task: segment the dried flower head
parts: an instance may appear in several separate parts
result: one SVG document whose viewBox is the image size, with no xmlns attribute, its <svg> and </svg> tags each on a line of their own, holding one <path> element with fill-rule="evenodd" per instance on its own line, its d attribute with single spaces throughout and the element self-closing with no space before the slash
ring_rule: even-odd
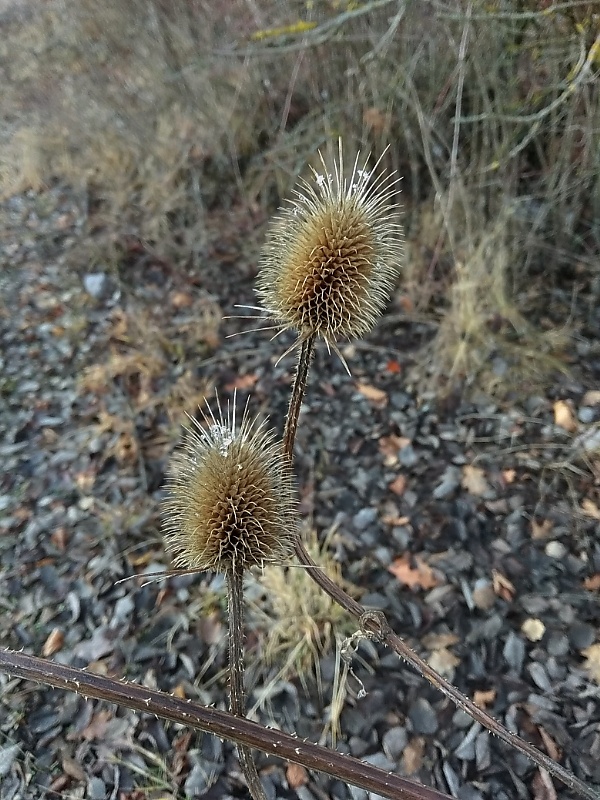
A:
<svg viewBox="0 0 600 800">
<path fill-rule="evenodd" d="M 268 234 L 259 269 L 257 291 L 268 315 L 284 328 L 295 328 L 303 339 L 311 335 L 321 336 L 330 344 L 341 338 L 360 337 L 371 329 L 386 303 L 398 273 L 402 251 L 402 227 L 397 221 L 399 207 L 392 202 L 399 180 L 394 174 L 376 173 L 380 159 L 370 171 L 365 162 L 360 169 L 358 154 L 349 178 L 345 178 L 341 141 L 338 160 L 332 173 L 328 171 L 321 155 L 323 174 L 313 171 L 314 183 L 300 181 L 294 200 L 280 212 Z"/>
<path fill-rule="evenodd" d="M 267 563 L 281 563 L 292 551 L 297 529 L 294 495 L 290 469 L 279 444 L 263 423 L 255 425 L 245 412 L 240 425 L 236 427 L 235 410 L 224 419 L 220 407 L 218 420 L 212 413 L 204 419 L 205 427 L 194 418 L 183 447 L 175 452 L 170 465 L 167 485 L 170 495 L 163 505 L 166 548 L 173 553 L 175 566 L 186 569 L 207 569 L 223 571 L 231 567 L 246 568 Z"/>
</svg>

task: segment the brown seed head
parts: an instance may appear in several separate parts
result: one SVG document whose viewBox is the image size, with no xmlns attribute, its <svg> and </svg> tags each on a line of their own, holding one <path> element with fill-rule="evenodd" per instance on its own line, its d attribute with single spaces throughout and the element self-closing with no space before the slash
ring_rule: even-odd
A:
<svg viewBox="0 0 600 800">
<path fill-rule="evenodd" d="M 225 422 L 220 414 L 218 421 L 212 414 L 205 428 L 194 418 L 183 447 L 174 453 L 169 469 L 168 483 L 169 497 L 163 505 L 166 548 L 173 553 L 175 565 L 182 568 L 223 571 L 237 565 L 243 569 L 267 563 L 282 563 L 292 551 L 297 529 L 294 495 L 290 470 L 279 443 L 263 424 L 254 425 L 245 413 L 240 426 L 236 429 L 235 414 Z"/>
<path fill-rule="evenodd" d="M 365 164 L 359 169 L 357 155 L 350 178 L 345 179 L 341 143 L 333 174 L 328 172 L 322 157 L 323 175 L 313 170 L 314 183 L 301 182 L 290 205 L 281 210 L 268 234 L 259 269 L 257 291 L 269 315 L 287 328 L 295 328 L 303 338 L 315 333 L 331 343 L 342 338 L 360 337 L 371 329 L 386 303 L 398 273 L 402 251 L 402 227 L 397 221 L 399 207 L 390 201 L 397 190 L 398 179 L 392 174 L 375 174 L 379 161 L 371 171 Z"/>
</svg>

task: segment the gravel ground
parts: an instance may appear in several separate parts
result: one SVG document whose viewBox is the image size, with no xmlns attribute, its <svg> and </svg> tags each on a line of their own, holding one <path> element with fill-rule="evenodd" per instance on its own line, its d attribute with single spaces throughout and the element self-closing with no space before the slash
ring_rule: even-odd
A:
<svg viewBox="0 0 600 800">
<path fill-rule="evenodd" d="M 119 266 L 90 265 L 84 257 L 89 220 L 83 198 L 59 187 L 6 200 L 1 207 L 1 337 L 0 644 L 226 708 L 226 621 L 221 578 L 208 574 L 145 584 L 141 578 L 118 584 L 119 578 L 168 567 L 161 543 L 158 507 L 166 461 L 180 434 L 181 411 L 194 409 L 205 395 L 252 397 L 251 408 L 282 430 L 293 359 L 277 360 L 290 341 L 255 332 L 223 341 L 223 335 L 252 326 L 240 320 L 220 320 L 237 303 L 251 304 L 255 256 L 240 245 L 259 222 L 235 211 L 211 216 L 203 272 L 197 277 L 160 260 L 133 238 L 123 244 Z M 362 589 L 362 603 L 385 611 L 392 627 L 439 670 L 506 725 L 570 767 L 587 782 L 600 783 L 599 485 L 600 357 L 597 349 L 600 315 L 596 306 L 582 325 L 571 379 L 557 379 L 551 394 L 508 403 L 439 397 L 417 389 L 415 346 L 427 336 L 426 326 L 384 320 L 368 341 L 344 348 L 352 377 L 324 350 L 317 351 L 297 442 L 297 471 L 302 513 L 328 542 L 347 580 Z M 125 710 L 0 675 L 0 798 L 219 798 L 246 796 L 234 751 L 229 744 Z M 493 739 L 388 651 L 365 645 L 354 667 L 367 692 L 360 700 L 351 684 L 340 720 L 338 749 L 441 789 L 463 800 L 572 797 L 515 752 Z M 247 640 L 253 685 L 250 705 L 267 685 L 255 718 L 319 742 L 326 724 L 336 666 L 333 652 L 320 658 L 321 692 L 297 679 L 275 681 L 260 657 L 264 639 L 252 635 L 252 618 Z M 259 766 L 269 798 L 367 800 L 367 793 L 260 756 Z M 259 599 L 261 586 L 252 578 L 249 590 Z"/>
</svg>

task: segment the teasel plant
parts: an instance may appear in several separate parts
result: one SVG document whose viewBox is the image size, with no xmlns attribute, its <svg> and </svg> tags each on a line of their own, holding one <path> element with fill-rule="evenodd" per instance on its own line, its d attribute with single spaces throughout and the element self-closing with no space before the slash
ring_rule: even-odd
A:
<svg viewBox="0 0 600 800">
<path fill-rule="evenodd" d="M 291 202 L 281 210 L 269 230 L 260 263 L 257 287 L 260 317 L 277 331 L 294 330 L 298 361 L 281 444 L 263 425 L 251 421 L 246 410 L 237 426 L 234 401 L 228 414 L 207 412 L 202 420 L 193 419 L 184 444 L 176 451 L 170 465 L 164 506 L 166 546 L 173 554 L 177 574 L 211 569 L 226 573 L 230 620 L 229 651 L 231 713 L 224 712 L 130 683 L 121 682 L 22 653 L 0 650 L 0 668 L 14 675 L 113 702 L 234 741 L 238 746 L 240 761 L 253 800 L 262 800 L 265 796 L 251 752 L 253 748 L 329 774 L 392 800 L 449 800 L 445 794 L 331 750 L 261 726 L 246 719 L 243 680 L 243 576 L 247 569 L 269 563 L 288 564 L 292 552 L 318 585 L 357 620 L 359 630 L 347 643 L 355 644 L 363 636 L 386 644 L 467 714 L 582 797 L 600 800 L 600 791 L 498 723 L 428 665 L 393 632 L 383 612 L 367 610 L 327 576 L 308 554 L 299 534 L 292 482 L 294 440 L 315 344 L 320 339 L 345 362 L 338 344 L 364 335 L 376 324 L 399 273 L 402 257 L 402 235 L 397 200 L 400 179 L 381 170 L 382 158 L 369 168 L 369 159 L 356 158 L 346 177 L 341 143 L 331 170 L 324 159 L 310 181 L 300 181 Z"/>
<path fill-rule="evenodd" d="M 253 567 L 263 568 L 268 563 L 282 564 L 289 560 L 298 531 L 290 464 L 284 457 L 282 446 L 264 426 L 252 421 L 245 409 L 240 425 L 236 425 L 235 393 L 229 412 L 225 417 L 217 400 L 218 417 L 209 409 L 209 417 L 205 412 L 203 425 L 193 418 L 183 447 L 176 451 L 170 463 L 167 485 L 168 498 L 163 505 L 166 547 L 174 554 L 174 565 L 186 571 L 210 570 L 225 573 L 228 593 L 230 712 L 237 716 L 245 716 L 243 609 L 243 581 L 246 570 Z M 238 744 L 239 761 L 253 800 L 267 800 L 250 749 Z"/>
</svg>

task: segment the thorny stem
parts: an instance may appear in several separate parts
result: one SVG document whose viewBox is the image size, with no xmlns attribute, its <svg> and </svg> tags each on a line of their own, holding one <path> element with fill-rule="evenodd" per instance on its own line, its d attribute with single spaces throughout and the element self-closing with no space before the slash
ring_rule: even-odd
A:
<svg viewBox="0 0 600 800">
<path fill-rule="evenodd" d="M 300 410 L 302 402 L 306 389 L 308 373 L 314 350 L 315 340 L 314 332 L 302 340 L 298 363 L 288 410 L 283 437 L 283 450 L 291 462 L 293 458 L 293 448 L 296 435 Z"/>
<path fill-rule="evenodd" d="M 136 684 L 116 680 L 22 653 L 0 649 L 0 669 L 24 680 L 33 681 L 112 703 L 158 717 L 188 727 L 192 727 L 231 741 L 251 747 L 311 769 L 321 771 L 338 779 L 393 800 L 451 800 L 448 795 L 395 774 L 386 772 L 372 765 L 274 729 L 266 728 L 242 717 L 237 717 L 213 707 L 208 707 Z"/>
<path fill-rule="evenodd" d="M 413 667 L 435 687 L 471 717 L 512 747 L 526 755 L 537 765 L 561 781 L 567 786 L 589 800 L 600 800 L 600 792 L 588 786 L 571 772 L 531 744 L 511 732 L 489 714 L 477 706 L 415 653 L 402 639 L 393 632 L 382 612 L 373 613 L 352 598 L 328 576 L 314 561 L 298 536 L 295 546 L 296 556 L 314 581 L 337 603 L 360 622 L 362 629 L 367 633 L 374 634 Z M 284 439 L 284 451 L 291 464 L 293 460 L 293 448 L 299 410 L 306 388 L 308 371 L 315 337 L 304 340 L 292 392 Z"/>
<path fill-rule="evenodd" d="M 229 651 L 230 699 L 230 710 L 232 714 L 241 717 L 245 717 L 243 626 L 244 613 L 243 608 L 243 567 L 234 561 L 226 573 L 229 611 L 229 635 L 228 639 Z M 251 750 L 245 744 L 237 743 L 239 762 L 246 780 L 248 788 L 253 800 L 266 800 L 266 796 L 260 780 Z"/>
</svg>

